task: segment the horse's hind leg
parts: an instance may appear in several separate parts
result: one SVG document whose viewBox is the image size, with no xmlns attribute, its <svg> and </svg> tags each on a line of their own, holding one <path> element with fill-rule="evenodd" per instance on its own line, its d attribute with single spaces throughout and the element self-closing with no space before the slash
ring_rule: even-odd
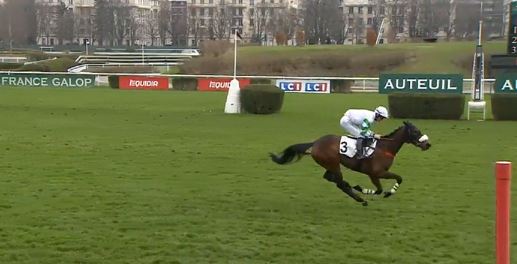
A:
<svg viewBox="0 0 517 264">
<path fill-rule="evenodd" d="M 348 182 L 344 181 L 342 175 L 340 171 L 334 172 L 327 170 L 324 175 L 324 178 L 329 181 L 335 183 L 338 188 L 358 202 L 362 203 L 363 207 L 368 205 L 367 201 L 366 201 L 356 194 L 354 193 L 352 188 Z"/>
<path fill-rule="evenodd" d="M 382 194 L 383 189 L 382 186 L 378 177 L 372 176 L 371 175 L 369 176 L 372 183 L 376 188 L 376 190 L 366 188 L 362 188 L 360 185 L 356 185 L 352 188 L 364 194 L 374 195 L 378 195 Z"/>
</svg>

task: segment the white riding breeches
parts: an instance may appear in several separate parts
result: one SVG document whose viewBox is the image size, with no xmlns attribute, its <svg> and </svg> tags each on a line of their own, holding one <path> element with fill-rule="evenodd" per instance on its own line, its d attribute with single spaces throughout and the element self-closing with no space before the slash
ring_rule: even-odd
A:
<svg viewBox="0 0 517 264">
<path fill-rule="evenodd" d="M 352 124 L 350 120 L 347 116 L 343 116 L 340 121 L 340 125 L 354 137 L 362 137 L 361 134 L 361 129 L 358 128 Z"/>
</svg>

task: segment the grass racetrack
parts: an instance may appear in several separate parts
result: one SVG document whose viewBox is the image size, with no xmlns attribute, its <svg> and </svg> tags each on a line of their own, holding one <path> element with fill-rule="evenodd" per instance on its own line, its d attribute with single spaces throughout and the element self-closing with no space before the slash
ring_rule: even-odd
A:
<svg viewBox="0 0 517 264">
<path fill-rule="evenodd" d="M 122 91 L 107 89 L 85 89 L 1 88 L 0 93 L 1 150 L 0 205 L 2 214 L 0 224 L 0 263 L 336 263 L 359 264 L 390 263 L 451 263 L 494 263 L 494 226 L 495 204 L 493 162 L 499 159 L 509 159 L 517 162 L 517 122 L 410 120 L 430 137 L 433 147 L 425 153 L 410 145 L 403 146 L 392 169 L 405 179 L 398 193 L 391 198 L 367 197 L 370 206 L 362 207 L 322 178 L 323 170 L 308 157 L 293 165 L 279 166 L 268 160 L 268 151 L 278 152 L 290 144 L 310 141 L 329 133 L 342 133 L 338 121 L 345 109 L 356 107 L 372 108 L 387 101 L 386 96 L 375 94 L 334 94 L 328 95 L 286 94 L 283 110 L 279 115 L 223 115 L 226 93 Z M 351 183 L 373 188 L 366 176 L 344 170 L 344 178 Z M 376 126 L 375 131 L 385 134 L 400 126 L 403 120 L 390 120 Z M 513 259 L 517 259 L 517 226 L 512 225 Z M 513 183 L 513 224 L 517 218 L 517 186 Z M 386 190 L 392 186 L 393 181 L 382 181 Z"/>
</svg>

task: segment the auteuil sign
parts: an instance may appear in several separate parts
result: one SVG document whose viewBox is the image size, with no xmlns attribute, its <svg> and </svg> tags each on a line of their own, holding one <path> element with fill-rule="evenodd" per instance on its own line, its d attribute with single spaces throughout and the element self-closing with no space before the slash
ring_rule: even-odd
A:
<svg viewBox="0 0 517 264">
<path fill-rule="evenodd" d="M 49 87 L 86 87 L 95 85 L 95 77 L 88 75 L 77 75 L 73 74 L 67 75 L 35 74 L 23 74 L 15 73 L 17 74 L 0 73 L 0 86 L 26 86 Z"/>
<path fill-rule="evenodd" d="M 456 93 L 461 94 L 463 90 L 463 76 L 460 74 L 381 74 L 379 81 L 379 92 L 384 94 L 397 92 L 416 93 Z"/>
</svg>

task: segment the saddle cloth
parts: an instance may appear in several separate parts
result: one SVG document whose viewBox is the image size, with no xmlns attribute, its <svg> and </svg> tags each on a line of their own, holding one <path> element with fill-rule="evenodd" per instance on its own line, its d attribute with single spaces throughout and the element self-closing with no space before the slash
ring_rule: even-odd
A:
<svg viewBox="0 0 517 264">
<path fill-rule="evenodd" d="M 370 144 L 366 147 L 366 150 L 364 156 L 360 157 L 355 157 L 357 153 L 356 144 L 356 138 L 354 138 L 347 136 L 342 136 L 340 140 L 340 144 L 339 153 L 346 156 L 350 158 L 358 158 L 358 159 L 370 157 L 373 153 L 375 150 L 376 145 L 378 140 L 374 139 L 373 139 Z"/>
</svg>

